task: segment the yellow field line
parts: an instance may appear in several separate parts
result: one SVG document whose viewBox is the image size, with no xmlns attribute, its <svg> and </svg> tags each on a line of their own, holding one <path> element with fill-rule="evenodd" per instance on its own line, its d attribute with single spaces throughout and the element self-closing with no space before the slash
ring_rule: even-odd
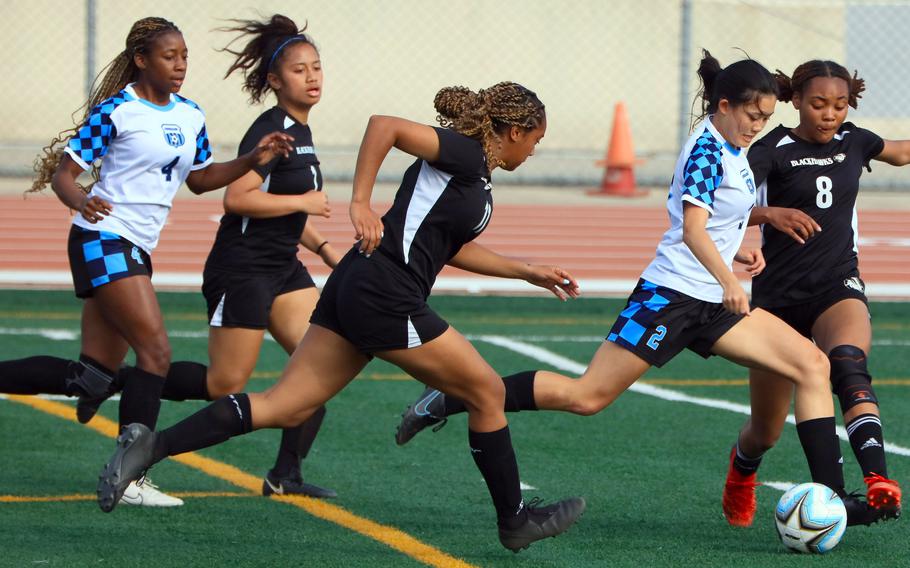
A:
<svg viewBox="0 0 910 568">
<path fill-rule="evenodd" d="M 431 566 L 469 568 L 474 566 L 420 541 L 398 529 L 360 517 L 338 506 L 317 499 L 301 496 L 282 496 L 273 498 L 300 508 L 315 516 L 359 533 L 386 545 L 408 556 Z M 259 493 L 261 489 L 261 478 L 247 473 L 231 465 L 208 458 L 195 453 L 189 453 L 169 458 L 179 462 L 254 493 Z M 76 422 L 74 408 L 68 405 L 29 396 L 10 395 L 9 400 L 21 403 L 46 413 L 71 421 Z M 97 416 L 85 426 L 111 438 L 116 437 L 118 428 L 115 423 L 101 416 Z"/>
<path fill-rule="evenodd" d="M 690 386 L 744 386 L 748 385 L 748 379 L 645 379 L 638 381 L 643 383 L 657 385 Z M 873 378 L 873 385 L 878 386 L 882 385 L 901 386 L 905 386 L 910 385 L 910 379 L 898 379 L 887 378 L 883 379 Z"/>
<path fill-rule="evenodd" d="M 34 496 L 0 495 L 0 503 L 21 503 L 44 502 L 61 502 L 84 501 L 93 501 L 97 499 L 97 496 L 93 494 L 76 494 L 72 495 Z M 232 498 L 241 497 L 245 498 L 258 496 L 258 494 L 249 493 L 227 492 L 168 492 L 169 495 L 182 498 L 201 498 L 228 497 Z"/>
</svg>

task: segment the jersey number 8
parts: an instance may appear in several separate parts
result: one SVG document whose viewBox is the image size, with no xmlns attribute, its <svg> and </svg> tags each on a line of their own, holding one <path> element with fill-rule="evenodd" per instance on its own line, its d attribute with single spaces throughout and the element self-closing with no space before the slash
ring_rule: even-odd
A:
<svg viewBox="0 0 910 568">
<path fill-rule="evenodd" d="M 833 196 L 832 192 L 833 186 L 832 180 L 826 176 L 819 176 L 816 180 L 817 193 L 816 202 L 817 207 L 821 209 L 827 209 L 833 204 Z"/>
</svg>

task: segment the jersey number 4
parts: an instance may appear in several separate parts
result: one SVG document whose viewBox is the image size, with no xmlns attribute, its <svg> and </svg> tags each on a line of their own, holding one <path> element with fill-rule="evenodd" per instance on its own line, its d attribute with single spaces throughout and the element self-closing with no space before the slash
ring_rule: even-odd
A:
<svg viewBox="0 0 910 568">
<path fill-rule="evenodd" d="M 817 193 L 816 202 L 817 207 L 821 209 L 826 209 L 832 206 L 833 200 L 833 193 L 832 195 L 833 184 L 832 180 L 826 176 L 819 176 L 816 180 Z"/>
<path fill-rule="evenodd" d="M 165 175 L 165 181 L 171 181 L 172 177 L 172 171 L 174 167 L 178 164 L 180 157 L 181 156 L 177 156 L 170 162 L 166 165 L 161 168 L 162 175 Z"/>
</svg>

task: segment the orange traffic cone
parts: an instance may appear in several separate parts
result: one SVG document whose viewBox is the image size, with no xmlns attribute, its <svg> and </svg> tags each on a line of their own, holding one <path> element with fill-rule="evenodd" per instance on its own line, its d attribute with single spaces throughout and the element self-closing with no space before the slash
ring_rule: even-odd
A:
<svg viewBox="0 0 910 568">
<path fill-rule="evenodd" d="M 633 147 L 630 126 L 624 102 L 617 102 L 614 109 L 614 120 L 606 159 L 595 163 L 599 166 L 606 167 L 600 188 L 587 192 L 592 195 L 606 195 L 632 197 L 645 195 L 646 193 L 636 187 L 633 168 L 636 163 Z"/>
</svg>

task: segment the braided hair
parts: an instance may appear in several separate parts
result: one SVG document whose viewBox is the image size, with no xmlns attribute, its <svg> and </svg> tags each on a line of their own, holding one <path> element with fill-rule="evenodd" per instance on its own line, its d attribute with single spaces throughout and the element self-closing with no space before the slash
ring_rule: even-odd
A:
<svg viewBox="0 0 910 568">
<path fill-rule="evenodd" d="M 62 158 L 64 148 L 69 140 L 78 130 L 98 104 L 119 92 L 128 84 L 137 80 L 141 70 L 135 64 L 134 56 L 138 54 L 147 54 L 155 40 L 163 34 L 172 32 L 181 33 L 174 23 L 160 17 L 149 17 L 135 21 L 126 38 L 125 49 L 101 70 L 93 82 L 87 101 L 74 112 L 74 116 L 82 111 L 82 119 L 71 128 L 61 132 L 42 150 L 42 154 L 37 157 L 34 166 L 36 177 L 27 193 L 41 191 L 49 184 Z M 94 181 L 98 180 L 98 167 L 92 167 L 92 174 Z M 79 186 L 87 194 L 94 182 L 85 187 Z"/>
<path fill-rule="evenodd" d="M 482 89 L 475 93 L 468 88 L 459 86 L 442 88 L 435 96 L 434 105 L 438 113 L 437 120 L 441 126 L 452 129 L 464 135 L 481 141 L 487 160 L 490 170 L 503 164 L 494 154 L 503 132 L 513 125 L 529 130 L 539 127 L 545 119 L 545 107 L 534 92 L 516 83 L 510 82 L 501 82 L 487 89 Z"/>
<path fill-rule="evenodd" d="M 847 83 L 849 92 L 848 99 L 848 104 L 855 109 L 858 107 L 858 100 L 862 97 L 861 93 L 865 90 L 865 81 L 858 77 L 856 70 L 852 76 L 842 65 L 830 60 L 812 60 L 799 65 L 795 70 L 790 78 L 780 70 L 776 70 L 775 77 L 779 90 L 778 99 L 783 102 L 791 101 L 794 93 L 802 94 L 804 89 L 812 79 L 818 77 L 843 79 Z"/>
<path fill-rule="evenodd" d="M 285 53 L 287 46 L 296 43 L 306 43 L 316 48 L 310 37 L 305 34 L 306 24 L 300 29 L 291 18 L 276 13 L 268 21 L 262 21 L 231 19 L 237 26 L 218 28 L 220 32 L 239 32 L 238 36 L 219 51 L 226 52 L 236 57 L 225 75 L 225 79 L 235 71 L 240 70 L 244 78 L 243 89 L 250 94 L 250 102 L 258 104 L 271 88 L 267 76 L 281 60 Z M 251 37 L 241 51 L 236 51 L 230 48 L 235 42 L 247 36 Z"/>
</svg>

